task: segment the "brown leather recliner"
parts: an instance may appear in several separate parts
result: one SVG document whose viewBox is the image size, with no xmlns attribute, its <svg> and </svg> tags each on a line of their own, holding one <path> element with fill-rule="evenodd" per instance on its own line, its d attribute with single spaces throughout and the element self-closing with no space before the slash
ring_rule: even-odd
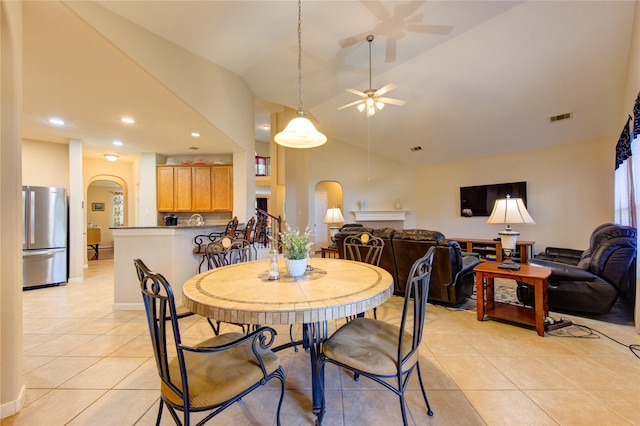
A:
<svg viewBox="0 0 640 426">
<path fill-rule="evenodd" d="M 608 313 L 619 297 L 632 301 L 635 297 L 637 242 L 637 230 L 631 227 L 608 223 L 596 228 L 591 235 L 589 248 L 585 251 L 553 247 L 548 247 L 544 253 L 540 253 L 527 263 L 531 265 L 548 267 L 552 271 L 549 281 L 548 297 L 550 309 L 601 314 Z M 524 304 L 533 305 L 533 290 L 529 287 L 520 285 L 518 289 L 518 299 Z"/>
<path fill-rule="evenodd" d="M 425 254 L 429 247 L 436 246 L 436 251 L 433 262 L 433 270 L 430 283 L 429 300 L 450 304 L 456 304 L 464 300 L 471 295 L 473 291 L 475 274 L 473 269 L 479 262 L 477 256 L 471 256 L 463 255 L 460 245 L 455 241 L 446 239 L 441 232 L 420 229 L 402 230 L 396 230 L 389 228 L 344 228 L 336 235 L 335 240 L 340 258 L 344 258 L 343 242 L 346 235 L 358 234 L 365 231 L 383 239 L 385 244 L 379 266 L 388 271 L 394 279 L 394 294 L 404 295 L 408 275 L 414 262 Z"/>
</svg>

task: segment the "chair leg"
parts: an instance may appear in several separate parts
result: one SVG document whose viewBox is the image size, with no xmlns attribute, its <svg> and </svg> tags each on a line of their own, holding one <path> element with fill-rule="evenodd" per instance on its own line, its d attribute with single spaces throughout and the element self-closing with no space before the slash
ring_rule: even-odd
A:
<svg viewBox="0 0 640 426">
<path fill-rule="evenodd" d="M 156 426 L 160 426 L 164 402 L 161 396 L 160 401 L 159 408 L 156 422 Z"/>
<path fill-rule="evenodd" d="M 276 416 L 277 426 L 281 426 L 280 416 L 281 408 L 283 402 L 285 389 L 285 380 L 284 371 L 281 366 L 280 369 L 279 374 L 275 376 L 277 377 L 281 384 L 281 393 L 278 405 Z"/>
<path fill-rule="evenodd" d="M 401 412 L 403 420 L 403 425 L 406 426 L 408 425 L 406 409 L 406 406 L 404 398 L 404 393 L 401 393 L 399 396 L 400 402 Z"/>
<path fill-rule="evenodd" d="M 423 396 L 427 409 L 427 413 L 429 416 L 433 416 L 433 411 L 432 411 L 423 385 L 419 363 L 417 361 L 416 366 L 419 382 Z"/>
</svg>

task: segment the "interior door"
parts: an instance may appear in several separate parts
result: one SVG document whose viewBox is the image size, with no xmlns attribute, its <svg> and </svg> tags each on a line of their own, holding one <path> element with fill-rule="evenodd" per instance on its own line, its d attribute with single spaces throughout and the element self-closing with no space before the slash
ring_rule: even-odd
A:
<svg viewBox="0 0 640 426">
<path fill-rule="evenodd" d="M 314 203 L 315 207 L 314 218 L 314 225 L 315 243 L 314 250 L 319 252 L 321 247 L 326 247 L 330 244 L 328 236 L 328 225 L 323 223 L 324 217 L 327 211 L 328 200 L 328 196 L 326 192 L 322 192 L 314 191 Z"/>
</svg>

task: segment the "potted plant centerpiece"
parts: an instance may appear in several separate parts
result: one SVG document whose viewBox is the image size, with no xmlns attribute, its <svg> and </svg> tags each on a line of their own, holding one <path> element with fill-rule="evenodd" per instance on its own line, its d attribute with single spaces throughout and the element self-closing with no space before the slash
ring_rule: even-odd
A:
<svg viewBox="0 0 640 426">
<path fill-rule="evenodd" d="M 313 243 L 308 240 L 311 235 L 311 230 L 307 227 L 303 234 L 297 229 L 292 229 L 287 225 L 286 231 L 281 234 L 281 245 L 285 253 L 286 267 L 289 275 L 295 277 L 303 275 L 306 269 L 308 263 L 308 259 L 307 255 Z"/>
</svg>

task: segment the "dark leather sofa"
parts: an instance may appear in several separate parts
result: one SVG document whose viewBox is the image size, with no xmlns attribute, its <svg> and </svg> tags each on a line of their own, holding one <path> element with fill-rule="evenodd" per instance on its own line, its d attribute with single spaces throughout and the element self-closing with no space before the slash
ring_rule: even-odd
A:
<svg viewBox="0 0 640 426">
<path fill-rule="evenodd" d="M 441 232 L 420 229 L 400 230 L 389 228 L 374 228 L 345 226 L 334 236 L 340 259 L 344 257 L 343 241 L 346 236 L 367 232 L 377 237 L 382 238 L 385 243 L 379 266 L 389 272 L 394 280 L 394 294 L 404 295 L 407 278 L 413 264 L 418 258 L 422 257 L 431 246 L 435 246 L 436 250 L 433 262 L 433 270 L 430 281 L 429 300 L 449 304 L 456 304 L 462 302 L 473 293 L 475 274 L 473 268 L 480 262 L 477 256 L 464 254 L 456 241 L 446 239 Z"/>
<path fill-rule="evenodd" d="M 549 282 L 548 294 L 549 308 L 557 310 L 599 314 L 608 313 L 619 297 L 632 302 L 635 297 L 637 242 L 637 232 L 636 228 L 607 223 L 596 228 L 591 235 L 589 248 L 585 251 L 565 248 L 550 247 L 530 260 L 527 264 L 547 267 L 552 270 Z M 533 292 L 530 287 L 519 285 L 517 294 L 520 301 L 527 305 L 533 305 Z"/>
</svg>

